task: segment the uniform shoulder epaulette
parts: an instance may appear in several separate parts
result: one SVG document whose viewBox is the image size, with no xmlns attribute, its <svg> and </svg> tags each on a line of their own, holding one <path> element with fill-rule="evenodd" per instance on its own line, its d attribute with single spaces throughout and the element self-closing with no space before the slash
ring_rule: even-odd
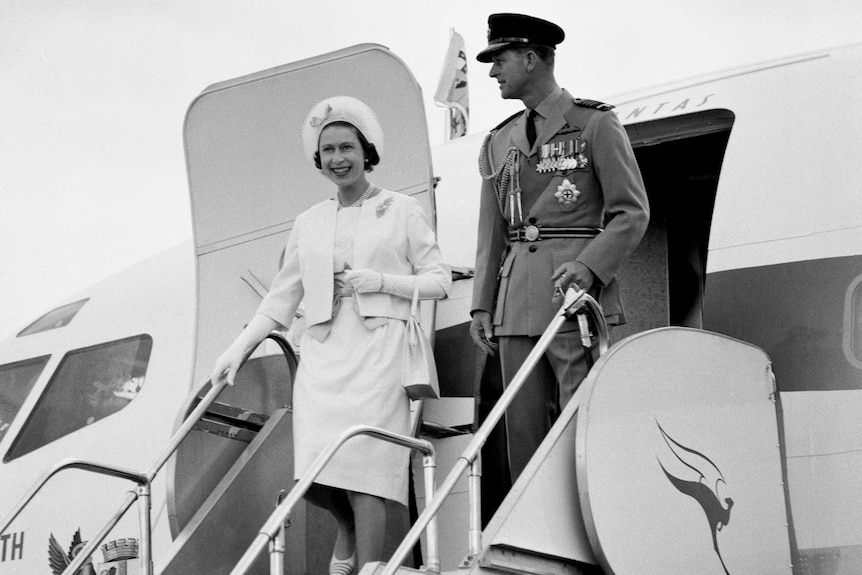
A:
<svg viewBox="0 0 862 575">
<path fill-rule="evenodd" d="M 515 113 L 501 122 L 491 130 L 492 132 L 497 130 L 499 129 L 511 121 L 515 118 L 523 113 L 523 111 L 520 111 Z"/>
<path fill-rule="evenodd" d="M 608 111 L 612 110 L 616 107 L 613 105 L 594 100 L 575 98 L 574 101 L 575 104 L 584 107 L 596 109 L 602 111 Z"/>
</svg>

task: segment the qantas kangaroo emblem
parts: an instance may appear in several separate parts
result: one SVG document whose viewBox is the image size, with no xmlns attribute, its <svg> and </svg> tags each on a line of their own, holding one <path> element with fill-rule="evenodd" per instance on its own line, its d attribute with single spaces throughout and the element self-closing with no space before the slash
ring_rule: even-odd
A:
<svg viewBox="0 0 862 575">
<path fill-rule="evenodd" d="M 729 497 L 722 498 L 718 493 L 726 491 L 726 482 L 719 468 L 705 455 L 681 444 L 669 436 L 660 425 L 656 422 L 662 437 L 677 461 L 669 460 L 668 467 L 679 467 L 679 463 L 693 471 L 697 477 L 696 481 L 681 478 L 671 474 L 657 456 L 660 467 L 669 480 L 678 491 L 691 497 L 699 503 L 706 515 L 711 532 L 714 549 L 726 574 L 730 575 L 719 550 L 717 535 L 729 522 L 733 500 Z M 694 474 L 688 474 L 694 479 Z"/>
</svg>

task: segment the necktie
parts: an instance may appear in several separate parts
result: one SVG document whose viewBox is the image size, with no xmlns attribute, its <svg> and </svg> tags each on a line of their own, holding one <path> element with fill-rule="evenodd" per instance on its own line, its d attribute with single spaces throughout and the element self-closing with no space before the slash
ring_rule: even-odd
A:
<svg viewBox="0 0 862 575">
<path fill-rule="evenodd" d="M 527 119 L 526 131 L 528 143 L 531 150 L 536 140 L 537 134 L 536 136 L 535 118 L 537 114 L 536 110 L 530 110 L 528 114 Z"/>
</svg>

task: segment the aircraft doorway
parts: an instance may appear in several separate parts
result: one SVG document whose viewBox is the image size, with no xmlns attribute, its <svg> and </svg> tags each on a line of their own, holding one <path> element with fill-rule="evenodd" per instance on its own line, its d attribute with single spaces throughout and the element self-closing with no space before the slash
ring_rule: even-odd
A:
<svg viewBox="0 0 862 575">
<path fill-rule="evenodd" d="M 718 182 L 734 116 L 729 110 L 712 110 L 648 122 L 627 125 L 626 129 L 635 152 L 649 198 L 651 215 L 649 227 L 641 243 L 621 273 L 621 287 L 626 308 L 627 323 L 613 330 L 613 339 L 618 341 L 634 333 L 668 325 L 701 328 L 709 235 Z"/>
</svg>

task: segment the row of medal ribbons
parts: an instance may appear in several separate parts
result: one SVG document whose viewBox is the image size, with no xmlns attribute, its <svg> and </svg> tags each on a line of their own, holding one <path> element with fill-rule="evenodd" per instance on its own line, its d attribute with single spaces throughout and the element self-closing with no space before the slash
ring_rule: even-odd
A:
<svg viewBox="0 0 862 575">
<path fill-rule="evenodd" d="M 583 154 L 587 143 L 579 139 L 543 144 L 540 149 L 540 158 L 536 168 L 537 172 L 547 172 L 561 170 L 578 169 L 585 168 L 588 162 L 587 157 Z"/>
</svg>

